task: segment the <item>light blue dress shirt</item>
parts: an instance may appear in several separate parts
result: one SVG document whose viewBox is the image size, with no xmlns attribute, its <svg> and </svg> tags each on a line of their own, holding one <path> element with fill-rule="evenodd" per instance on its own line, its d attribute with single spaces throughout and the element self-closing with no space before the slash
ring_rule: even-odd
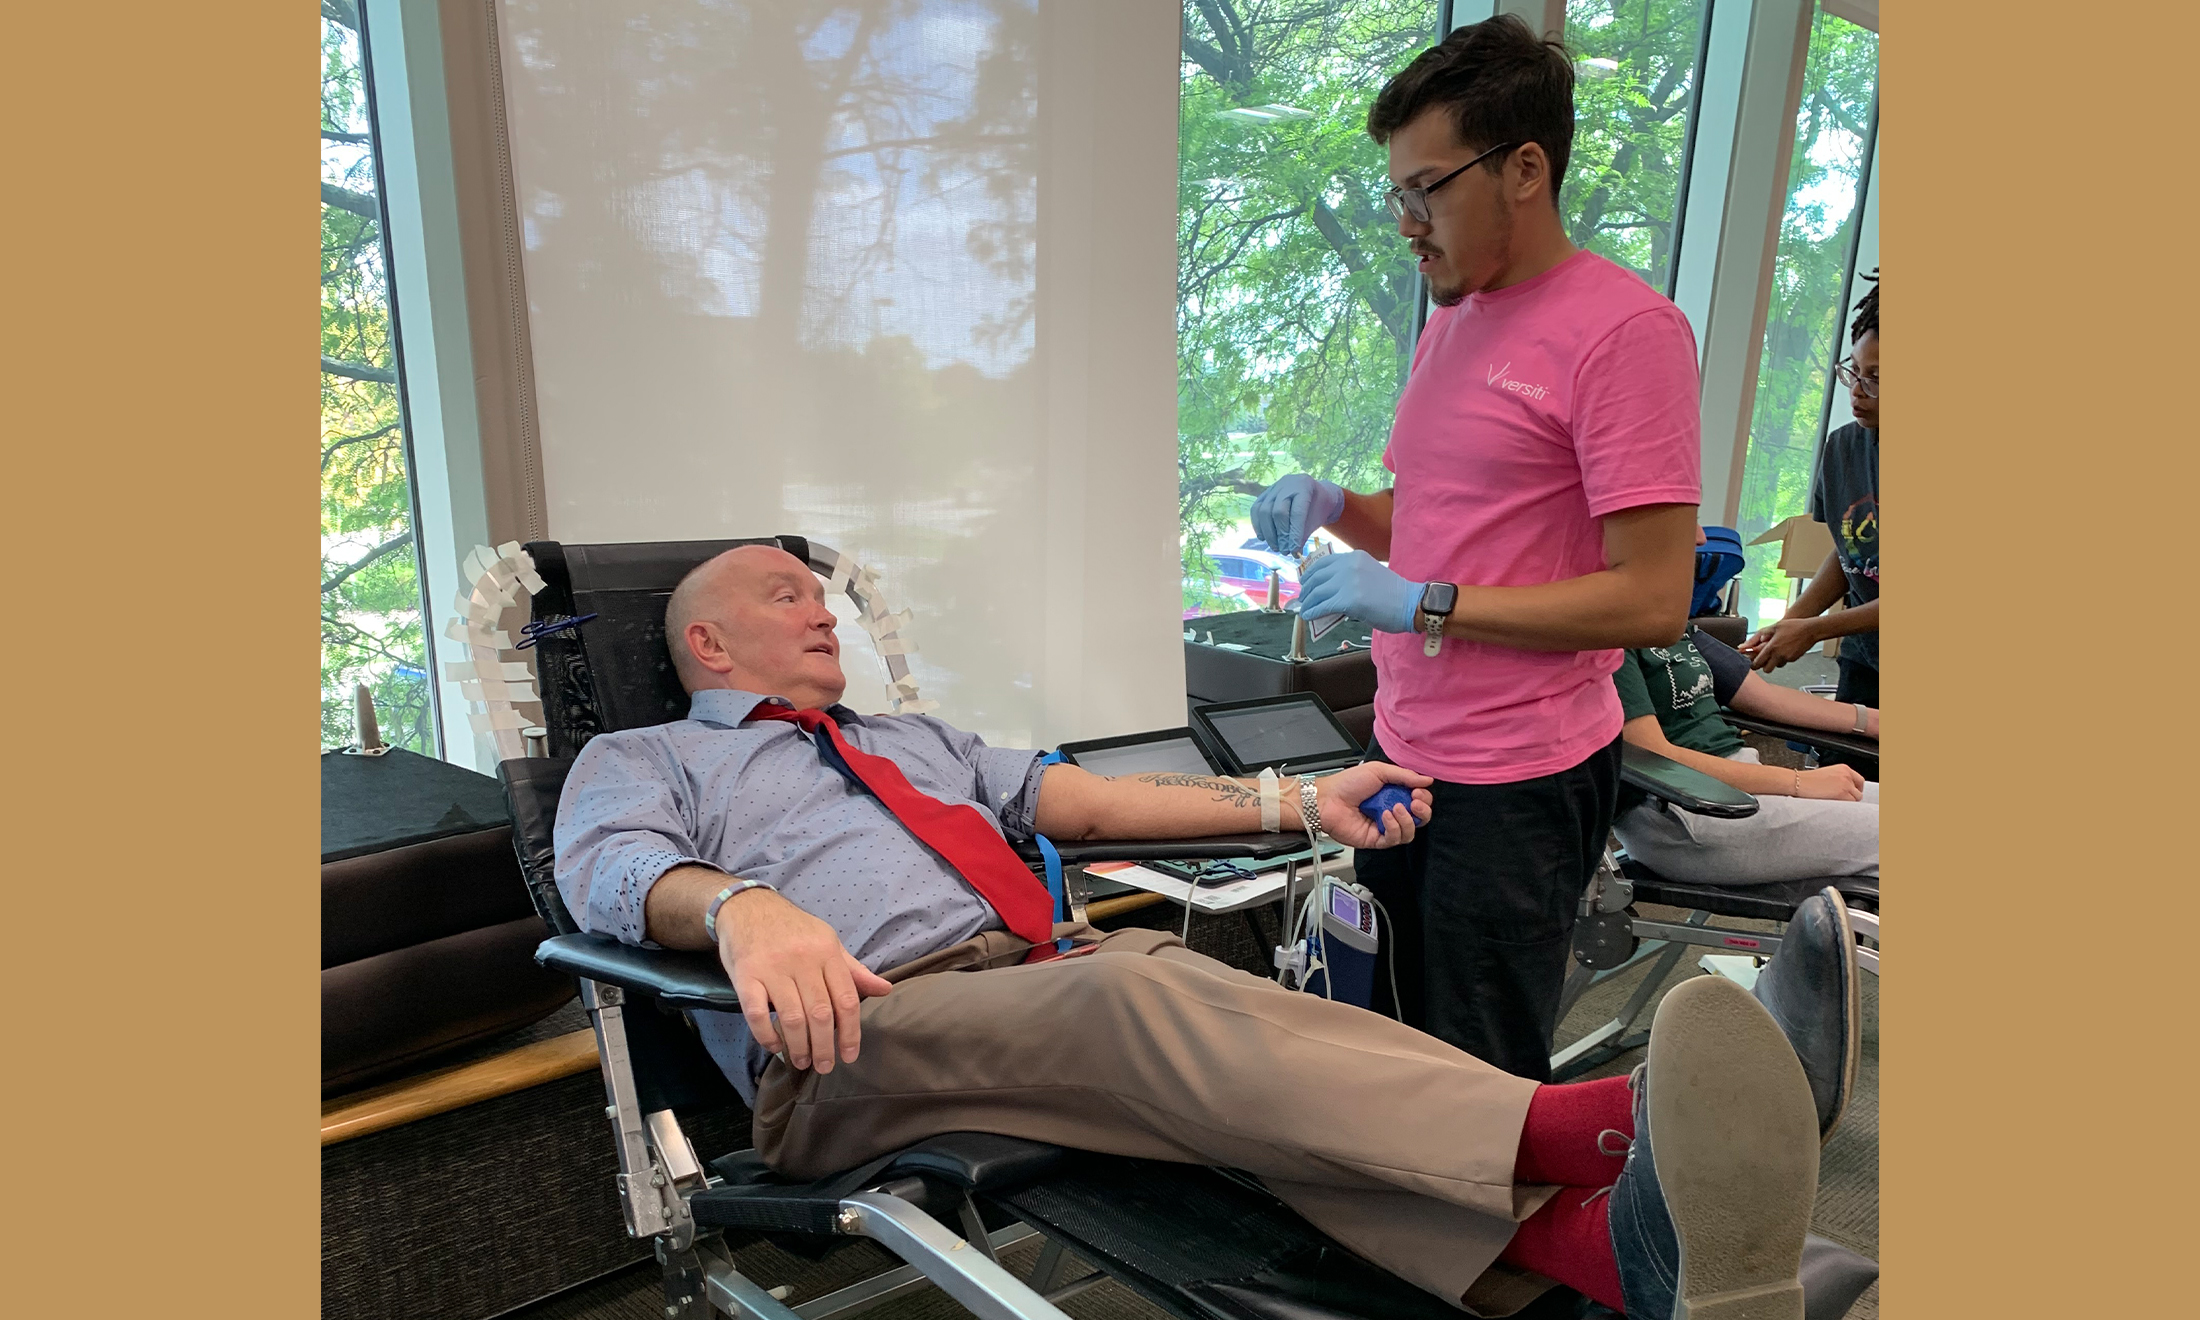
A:
<svg viewBox="0 0 2200 1320">
<path fill-rule="evenodd" d="M 784 898 L 831 925 L 848 951 L 872 971 L 881 971 L 1003 925 L 995 910 L 937 854 L 920 842 L 873 796 L 827 765 L 799 726 L 783 721 L 743 722 L 764 696 L 729 689 L 695 692 L 687 720 L 597 735 L 580 753 L 566 781 L 556 817 L 556 879 L 579 927 L 646 948 L 644 906 L 649 887 L 674 866 L 696 864 L 773 884 Z M 836 705 L 828 710 L 854 748 L 892 759 L 916 789 L 944 801 L 974 804 L 1008 836 L 1030 837 L 1043 768 L 1035 751 L 997 748 L 930 716 L 862 716 Z M 769 1057 L 738 1014 L 695 1013 L 699 1037 L 747 1101 Z"/>
</svg>

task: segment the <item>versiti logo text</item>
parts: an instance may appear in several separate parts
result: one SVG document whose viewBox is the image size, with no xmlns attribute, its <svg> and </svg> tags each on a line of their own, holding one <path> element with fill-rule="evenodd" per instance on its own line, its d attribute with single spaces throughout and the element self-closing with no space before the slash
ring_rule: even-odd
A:
<svg viewBox="0 0 2200 1320">
<path fill-rule="evenodd" d="M 1544 399 L 1550 392 L 1549 388 L 1512 378 L 1509 374 L 1510 361 L 1501 366 L 1491 366 L 1486 376 L 1486 383 L 1533 400 Z"/>
</svg>

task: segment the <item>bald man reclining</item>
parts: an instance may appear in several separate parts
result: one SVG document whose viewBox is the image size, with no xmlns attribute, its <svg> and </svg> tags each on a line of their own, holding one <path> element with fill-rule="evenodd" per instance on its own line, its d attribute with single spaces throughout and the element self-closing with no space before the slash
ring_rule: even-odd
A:
<svg viewBox="0 0 2200 1320">
<path fill-rule="evenodd" d="M 984 742 L 929 716 L 860 716 L 835 704 L 844 690 L 834 623 L 816 576 L 780 549 L 748 545 L 703 564 L 678 586 L 668 606 L 668 645 L 693 704 L 685 721 L 595 736 L 572 766 L 557 818 L 557 880 L 582 927 L 634 944 L 718 952 L 744 1011 L 695 1015 L 703 1042 L 753 1108 L 756 1147 L 778 1171 L 820 1178 L 945 1131 L 986 1131 L 1106 1153 L 1242 1168 L 1337 1240 L 1405 1279 L 1484 1315 L 1508 1314 L 1557 1279 L 1628 1315 L 1761 1320 L 1802 1315 L 1796 1270 L 1813 1195 L 1821 1123 L 1787 1023 L 1728 981 L 1699 977 L 1669 993 L 1654 1023 L 1648 1066 L 1633 1077 L 1539 1087 L 1381 1015 L 1284 988 L 1189 951 L 1163 932 L 1051 925 L 1045 892 L 1001 837 L 1181 838 L 1259 830 L 1261 796 L 1248 781 L 1171 774 L 1107 778 Z M 1320 828 L 1356 849 L 1403 845 L 1431 815 L 1425 777 L 1376 761 L 1319 780 L 1314 793 Z M 1379 831 L 1356 807 L 1386 782 L 1413 790 Z M 1300 785 L 1284 780 L 1281 825 L 1301 827 Z"/>
</svg>

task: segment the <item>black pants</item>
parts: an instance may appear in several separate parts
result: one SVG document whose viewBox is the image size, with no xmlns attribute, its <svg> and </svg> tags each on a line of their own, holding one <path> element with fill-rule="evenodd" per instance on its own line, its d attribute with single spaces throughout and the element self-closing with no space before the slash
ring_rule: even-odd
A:
<svg viewBox="0 0 2200 1320">
<path fill-rule="evenodd" d="M 1876 666 L 1861 661 L 1842 658 L 1837 661 L 1839 676 L 1837 682 L 1836 701 L 1859 703 L 1875 708 L 1879 707 L 1879 672 Z"/>
<path fill-rule="evenodd" d="M 1390 926 L 1378 961 L 1394 961 L 1403 1020 L 1505 1071 L 1541 1082 L 1549 1079 L 1549 1057 L 1580 898 L 1606 846 L 1616 805 L 1622 742 L 1616 739 L 1574 767 L 1539 778 L 1493 786 L 1435 782 L 1432 819 L 1406 847 L 1356 853 L 1356 875 L 1384 905 Z M 1388 966 L 1377 966 L 1375 1004 L 1386 1008 Z M 1390 760 L 1378 744 L 1370 741 L 1369 758 Z"/>
</svg>

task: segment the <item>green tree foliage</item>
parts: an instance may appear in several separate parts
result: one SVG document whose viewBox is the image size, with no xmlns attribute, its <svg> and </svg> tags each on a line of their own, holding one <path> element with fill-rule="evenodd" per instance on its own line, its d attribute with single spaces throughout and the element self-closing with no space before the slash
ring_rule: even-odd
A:
<svg viewBox="0 0 2200 1320">
<path fill-rule="evenodd" d="M 1814 20 L 1789 178 L 1789 189 L 1778 244 L 1739 509 L 1739 530 L 1745 543 L 1776 523 L 1805 510 L 1834 361 L 1845 352 L 1850 255 L 1860 217 L 1860 189 L 1875 110 L 1878 35 L 1822 12 Z M 1777 546 L 1755 547 L 1744 577 L 1744 601 L 1787 598 L 1789 581 L 1777 568 Z"/>
<path fill-rule="evenodd" d="M 1668 293 L 1689 129 L 1697 91 L 1696 69 L 1705 15 L 1704 0 L 1575 0 L 1567 6 L 1567 40 L 1576 57 L 1576 137 L 1560 199 L 1572 242 L 1633 270 L 1658 290 Z"/>
<path fill-rule="evenodd" d="M 379 210 L 356 13 L 348 3 L 324 3 L 322 29 L 322 414 L 320 439 L 321 499 L 322 743 L 329 747 L 354 742 L 353 686 L 364 681 L 374 695 L 383 738 L 395 745 L 434 755 L 426 674 L 427 660 Z"/>
<path fill-rule="evenodd" d="M 1364 133 L 1365 112 L 1377 89 L 1434 38 L 1437 6 L 1429 0 L 1185 0 L 1180 132 L 1179 353 L 1180 506 L 1188 608 L 1214 608 L 1207 550 L 1217 533 L 1246 514 L 1250 496 L 1283 471 L 1308 471 L 1362 490 L 1387 483 L 1380 459 L 1410 362 L 1421 290 L 1406 248 L 1380 198 L 1386 185 L 1386 152 Z M 1569 40 L 1578 50 L 1577 133 L 1561 207 L 1576 243 L 1635 270 L 1662 291 L 1668 283 L 1704 9 L 1703 0 L 1584 0 L 1569 7 Z"/>
<path fill-rule="evenodd" d="M 1197 582 L 1213 580 L 1205 552 L 1216 532 L 1246 515 L 1250 496 L 1281 472 L 1301 470 L 1360 487 L 1374 484 L 1414 337 L 1419 280 L 1380 196 L 1387 185 L 1385 152 L 1364 133 L 1365 112 L 1374 90 L 1432 38 L 1437 7 L 1433 0 L 1185 0 L 1180 114 L 1179 335 L 1180 510 L 1189 608 L 1214 604 Z"/>
</svg>

